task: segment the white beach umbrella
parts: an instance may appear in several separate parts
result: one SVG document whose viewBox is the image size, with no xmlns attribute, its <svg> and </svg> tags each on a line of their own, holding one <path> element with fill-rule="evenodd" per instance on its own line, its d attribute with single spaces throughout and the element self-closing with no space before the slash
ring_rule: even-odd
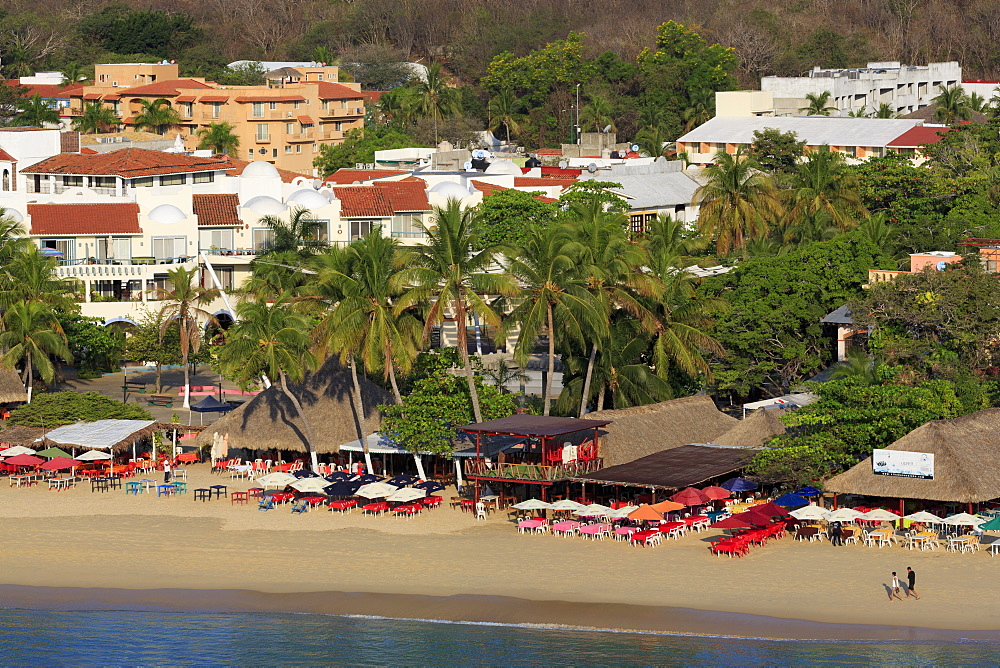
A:
<svg viewBox="0 0 1000 668">
<path fill-rule="evenodd" d="M 585 507 L 584 505 L 572 500 L 564 499 L 549 504 L 551 509 L 557 511 L 574 511 Z"/>
<path fill-rule="evenodd" d="M 88 461 L 107 460 L 111 459 L 111 455 L 108 453 L 102 452 L 98 450 L 91 450 L 74 457 L 79 461 Z"/>
<path fill-rule="evenodd" d="M 825 518 L 830 521 L 850 522 L 860 518 L 864 517 L 864 514 L 852 508 L 840 508 L 833 511 L 828 511 Z"/>
<path fill-rule="evenodd" d="M 511 507 L 518 510 L 544 510 L 551 509 L 551 504 L 537 499 L 529 499 L 527 500 L 511 506 Z"/>
<path fill-rule="evenodd" d="M 580 516 L 606 516 L 614 511 L 609 507 L 599 504 L 592 504 L 573 512 L 574 514 Z"/>
<path fill-rule="evenodd" d="M 427 495 L 423 490 L 410 487 L 404 487 L 391 494 L 386 500 L 392 502 L 408 502 L 423 498 Z"/>
<path fill-rule="evenodd" d="M 977 526 L 985 522 L 986 520 L 967 513 L 960 513 L 944 519 L 943 523 L 954 526 Z"/>
<path fill-rule="evenodd" d="M 330 485 L 329 481 L 319 477 L 307 478 L 298 479 L 291 483 L 290 487 L 300 492 L 307 493 L 314 493 L 325 494 L 324 488 Z"/>
<path fill-rule="evenodd" d="M 260 485 L 265 488 L 269 487 L 282 488 L 293 483 L 297 480 L 293 475 L 282 472 L 274 472 L 258 478 L 256 482 Z"/>
<path fill-rule="evenodd" d="M 37 451 L 21 445 L 16 445 L 0 451 L 0 457 L 10 457 L 24 454 L 27 455 L 34 455 Z"/>
<path fill-rule="evenodd" d="M 388 497 L 398 490 L 396 487 L 387 483 L 381 482 L 376 482 L 364 485 L 357 490 L 356 494 L 368 499 Z"/>
<path fill-rule="evenodd" d="M 799 520 L 819 520 L 824 519 L 828 516 L 828 512 L 822 507 L 813 504 L 796 509 L 789 512 L 791 516 Z"/>
<path fill-rule="evenodd" d="M 924 523 L 941 523 L 944 521 L 940 517 L 925 511 L 920 511 L 904 516 L 903 519 Z"/>
<path fill-rule="evenodd" d="M 636 510 L 638 510 L 638 506 L 629 505 L 622 508 L 613 511 L 606 516 L 614 519 L 622 519 L 627 518 L 630 513 Z"/>
<path fill-rule="evenodd" d="M 861 515 L 861 518 L 870 521 L 894 521 L 900 518 L 900 516 L 883 509 L 875 509 Z"/>
</svg>

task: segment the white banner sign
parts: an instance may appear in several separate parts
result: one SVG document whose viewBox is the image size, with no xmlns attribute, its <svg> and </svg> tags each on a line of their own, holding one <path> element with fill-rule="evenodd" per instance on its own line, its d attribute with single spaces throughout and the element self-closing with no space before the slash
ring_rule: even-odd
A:
<svg viewBox="0 0 1000 668">
<path fill-rule="evenodd" d="M 884 475 L 928 479 L 934 479 L 934 455 L 930 453 L 925 453 L 879 449 L 874 449 L 872 455 L 873 473 L 877 475 Z"/>
</svg>

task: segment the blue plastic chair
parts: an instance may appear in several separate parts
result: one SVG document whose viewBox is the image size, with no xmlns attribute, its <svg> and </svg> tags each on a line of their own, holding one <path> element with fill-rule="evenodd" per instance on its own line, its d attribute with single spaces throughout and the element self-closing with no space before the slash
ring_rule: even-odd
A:
<svg viewBox="0 0 1000 668">
<path fill-rule="evenodd" d="M 258 506 L 258 510 L 265 511 L 269 510 L 274 509 L 274 502 L 272 498 L 268 497 L 260 500 Z"/>
<path fill-rule="evenodd" d="M 292 514 L 299 514 L 308 512 L 309 508 L 308 502 L 304 501 L 300 501 L 293 504 L 291 511 Z"/>
</svg>

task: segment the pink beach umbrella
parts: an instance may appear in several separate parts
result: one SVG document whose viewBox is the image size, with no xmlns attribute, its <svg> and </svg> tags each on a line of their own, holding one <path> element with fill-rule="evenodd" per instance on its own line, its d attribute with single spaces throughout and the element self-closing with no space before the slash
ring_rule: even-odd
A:
<svg viewBox="0 0 1000 668">
<path fill-rule="evenodd" d="M 669 497 L 675 502 L 684 504 L 686 506 L 695 506 L 707 504 L 712 500 L 709 497 L 700 491 L 692 487 L 689 487 Z"/>
</svg>

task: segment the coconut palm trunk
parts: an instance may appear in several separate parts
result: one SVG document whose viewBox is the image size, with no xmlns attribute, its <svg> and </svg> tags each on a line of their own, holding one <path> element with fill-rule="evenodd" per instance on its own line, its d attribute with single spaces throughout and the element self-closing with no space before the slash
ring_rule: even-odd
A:
<svg viewBox="0 0 1000 668">
<path fill-rule="evenodd" d="M 555 339 L 553 307 L 550 301 L 547 305 L 547 324 L 549 333 L 548 340 L 548 375 L 544 392 L 544 416 L 549 416 L 550 414 L 553 378 L 555 369 Z"/>
<path fill-rule="evenodd" d="M 457 341 L 461 360 L 462 360 L 469 389 L 471 398 L 475 421 L 479 423 L 483 421 L 479 399 L 467 346 L 466 317 L 466 312 L 464 303 L 459 299 L 456 304 Z"/>
<path fill-rule="evenodd" d="M 279 378 L 282 391 L 292 404 L 301 420 L 305 434 L 307 447 L 313 471 L 318 470 L 318 457 L 314 446 L 315 442 L 310 424 L 303 411 L 300 403 L 298 399 L 290 390 L 288 386 L 285 373 L 281 372 Z"/>
<path fill-rule="evenodd" d="M 26 366 L 25 370 L 26 378 L 27 403 L 31 403 L 33 387 L 32 360 L 30 352 L 26 356 Z"/>
<path fill-rule="evenodd" d="M 582 392 L 579 416 L 581 419 L 586 413 L 587 400 L 589 395 L 592 379 L 593 369 L 595 364 L 597 352 L 597 343 L 592 343 Z"/>
<path fill-rule="evenodd" d="M 372 459 L 369 451 L 368 444 L 363 425 L 365 415 L 361 390 L 357 370 L 357 365 L 353 354 L 349 361 L 353 387 L 354 397 L 356 427 L 359 439 L 359 443 L 362 447 L 366 466 L 366 473 L 371 474 L 373 471 Z"/>
<path fill-rule="evenodd" d="M 385 347 L 385 359 L 386 371 L 397 405 L 402 404 L 402 397 L 398 386 L 394 366 L 395 368 L 395 363 L 392 357 L 392 351 L 391 346 L 387 339 Z"/>
</svg>

